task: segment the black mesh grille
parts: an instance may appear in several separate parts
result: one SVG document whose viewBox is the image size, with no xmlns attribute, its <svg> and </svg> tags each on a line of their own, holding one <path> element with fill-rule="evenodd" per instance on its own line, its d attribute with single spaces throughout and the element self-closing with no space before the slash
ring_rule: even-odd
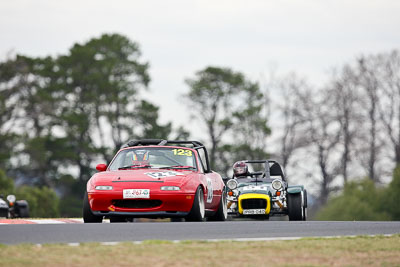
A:
<svg viewBox="0 0 400 267">
<path fill-rule="evenodd" d="M 243 209 L 266 209 L 267 205 L 267 203 L 266 199 L 245 199 L 241 200 L 241 205 Z"/>
<path fill-rule="evenodd" d="M 160 200 L 113 200 L 113 205 L 117 207 L 124 208 L 152 208 L 160 206 L 162 203 L 162 201 Z"/>
<path fill-rule="evenodd" d="M 0 209 L 0 217 L 8 217 L 8 211 L 9 213 L 8 209 L 9 208 L 5 209 Z"/>
</svg>

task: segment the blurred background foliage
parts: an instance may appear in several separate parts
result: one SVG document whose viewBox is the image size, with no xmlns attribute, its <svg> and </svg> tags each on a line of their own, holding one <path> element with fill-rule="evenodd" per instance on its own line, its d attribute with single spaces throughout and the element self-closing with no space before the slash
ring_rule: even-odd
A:
<svg viewBox="0 0 400 267">
<path fill-rule="evenodd" d="M 186 79 L 187 92 L 179 97 L 186 106 L 191 118 L 202 130 L 195 133 L 189 131 L 190 127 L 159 122 L 159 107 L 143 96 L 151 80 L 149 72 L 150 64 L 143 60 L 139 44 L 120 34 L 104 34 L 81 44 L 75 44 L 64 54 L 53 57 L 31 57 L 18 54 L 0 62 L 0 194 L 16 194 L 17 199 L 25 199 L 29 202 L 32 217 L 81 217 L 82 200 L 86 183 L 94 172 L 97 163 L 109 162 L 121 145 L 130 140 L 143 138 L 190 139 L 192 135 L 201 136 L 209 151 L 212 168 L 227 177 L 233 164 L 236 160 L 274 158 L 282 164 L 290 183 L 305 184 L 308 190 L 311 214 L 321 220 L 400 220 L 400 169 L 392 171 L 400 162 L 400 56 L 397 50 L 375 55 L 363 55 L 333 71 L 328 82 L 321 86 L 314 86 L 294 73 L 271 78 L 263 85 L 228 67 L 206 66 Z"/>
<path fill-rule="evenodd" d="M 16 200 L 23 199 L 28 201 L 30 212 L 30 216 L 35 218 L 44 217 L 60 217 L 60 211 L 59 198 L 54 190 L 46 186 L 31 186 L 25 185 L 17 187 L 14 186 L 14 181 L 10 178 L 5 175 L 4 171 L 0 170 L 0 187 L 4 198 L 8 195 L 13 194 L 19 198 Z"/>
<path fill-rule="evenodd" d="M 387 187 L 377 187 L 370 179 L 366 179 L 359 181 L 354 181 L 347 183 L 339 196 L 333 197 L 330 200 L 320 211 L 316 217 L 317 220 L 327 220 L 346 221 L 350 220 L 361 221 L 359 220 L 374 221 L 400 220 L 400 215 L 398 206 L 400 202 L 400 165 L 394 170 L 393 179 Z"/>
</svg>

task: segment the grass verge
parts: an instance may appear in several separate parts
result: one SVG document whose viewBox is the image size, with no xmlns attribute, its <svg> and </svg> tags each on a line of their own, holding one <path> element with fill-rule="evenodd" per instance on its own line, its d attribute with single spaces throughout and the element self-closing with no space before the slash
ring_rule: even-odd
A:
<svg viewBox="0 0 400 267">
<path fill-rule="evenodd" d="M 0 245 L 0 266 L 113 266 L 202 266 L 206 265 L 213 266 L 262 266 L 279 264 L 285 266 L 400 266 L 400 234 L 391 236 L 376 236 L 372 237 L 366 236 L 334 238 L 309 238 L 297 240 L 280 241 L 235 242 L 227 241 L 215 242 L 193 241 L 187 241 L 176 243 L 158 240 L 152 241 L 146 241 L 139 244 L 128 242 L 110 246 L 96 243 L 85 243 L 78 246 L 70 246 L 66 244 L 47 244 L 39 246 L 31 244 L 11 245 Z"/>
</svg>

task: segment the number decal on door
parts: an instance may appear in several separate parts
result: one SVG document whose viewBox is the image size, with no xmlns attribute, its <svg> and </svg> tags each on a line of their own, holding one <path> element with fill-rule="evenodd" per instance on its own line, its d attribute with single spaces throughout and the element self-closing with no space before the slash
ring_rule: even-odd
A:
<svg viewBox="0 0 400 267">
<path fill-rule="evenodd" d="M 211 203 L 213 198 L 213 187 L 211 179 L 207 177 L 207 203 Z"/>
</svg>

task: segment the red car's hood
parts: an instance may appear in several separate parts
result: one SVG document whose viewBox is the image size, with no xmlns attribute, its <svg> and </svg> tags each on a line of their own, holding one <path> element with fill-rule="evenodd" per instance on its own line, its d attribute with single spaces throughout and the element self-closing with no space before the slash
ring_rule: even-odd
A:
<svg viewBox="0 0 400 267">
<path fill-rule="evenodd" d="M 171 182 L 175 183 L 180 184 L 184 183 L 188 176 L 195 174 L 195 172 L 188 170 L 157 169 L 134 169 L 130 170 L 107 171 L 98 173 L 95 176 L 96 183 L 99 182 L 110 182 L 114 181 L 123 182 L 127 182 L 131 181 L 136 182 L 151 182 L 158 181 Z"/>
</svg>

